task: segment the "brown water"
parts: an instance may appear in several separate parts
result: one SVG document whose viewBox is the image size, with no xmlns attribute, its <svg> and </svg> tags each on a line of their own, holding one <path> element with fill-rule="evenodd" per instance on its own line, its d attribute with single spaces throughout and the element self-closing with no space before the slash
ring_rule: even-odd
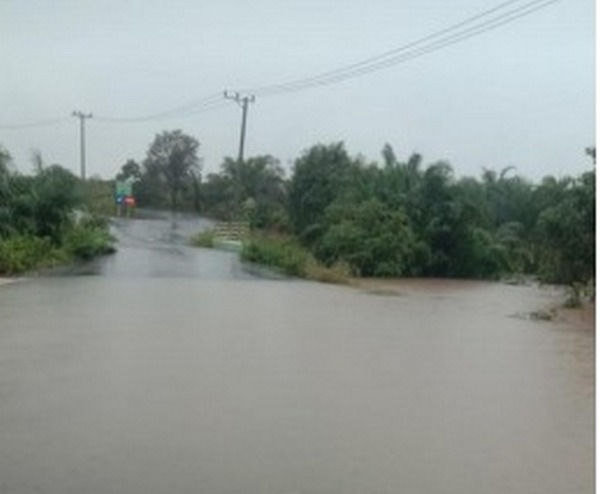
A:
<svg viewBox="0 0 600 494">
<path fill-rule="evenodd" d="M 400 296 L 375 295 L 362 290 L 303 282 L 256 279 L 243 272 L 229 254 L 199 252 L 191 265 L 222 263 L 219 268 L 198 271 L 212 276 L 154 276 L 88 276 L 38 279 L 0 287 L 0 493 L 62 494 L 101 493 L 345 493 L 592 493 L 594 489 L 594 334 L 583 326 L 534 321 L 518 316 L 556 300 L 555 291 L 484 283 L 452 282 L 409 282 L 399 288 Z M 215 272 L 229 273 L 229 279 L 216 279 Z"/>
</svg>

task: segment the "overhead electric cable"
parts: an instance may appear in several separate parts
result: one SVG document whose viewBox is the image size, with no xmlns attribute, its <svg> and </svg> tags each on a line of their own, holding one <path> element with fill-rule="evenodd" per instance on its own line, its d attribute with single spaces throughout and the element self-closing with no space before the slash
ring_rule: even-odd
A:
<svg viewBox="0 0 600 494">
<path fill-rule="evenodd" d="M 201 108 L 187 110 L 177 114 L 173 116 L 173 118 L 177 117 L 178 118 L 186 118 L 200 114 L 217 110 L 230 106 L 229 104 L 223 101 L 215 101 L 215 102 Z"/>
<path fill-rule="evenodd" d="M 198 100 L 172 109 L 157 113 L 144 115 L 136 117 L 120 117 L 100 116 L 96 119 L 101 122 L 118 123 L 132 123 L 143 122 L 168 118 L 184 116 L 196 114 L 215 109 L 219 107 L 224 106 L 222 100 L 222 93 L 219 92 Z"/>
<path fill-rule="evenodd" d="M 499 19 L 492 19 L 484 24 L 472 27 L 466 30 L 411 51 L 366 67 L 315 82 L 311 84 L 306 84 L 302 86 L 290 87 L 286 88 L 284 92 L 296 92 L 305 89 L 332 84 L 394 66 L 442 49 L 493 29 L 529 14 L 559 0 L 550 0 L 535 8 L 507 18 Z"/>
<path fill-rule="evenodd" d="M 307 77 L 278 84 L 257 87 L 247 90 L 261 96 L 271 96 L 284 93 L 295 92 L 320 86 L 329 85 L 405 62 L 451 45 L 499 27 L 531 14 L 561 0 L 534 0 L 494 16 L 492 14 L 520 1 L 521 0 L 511 0 L 465 20 L 395 49 L 367 59 L 310 77 Z M 487 17 L 487 19 L 469 26 L 470 24 Z"/>
<path fill-rule="evenodd" d="M 8 125 L 0 125 L 0 130 L 17 130 L 33 128 L 46 127 L 53 126 L 59 124 L 64 123 L 69 120 L 67 117 L 60 117 L 62 118 L 57 118 L 39 121 L 20 124 Z"/>
<path fill-rule="evenodd" d="M 357 62 L 311 76 L 280 83 L 260 86 L 241 91 L 263 97 L 296 92 L 337 83 L 407 62 L 482 34 L 529 15 L 561 0 L 508 0 L 475 15 L 409 43 Z M 228 105 L 222 101 L 222 92 L 217 92 L 196 101 L 161 112 L 133 117 L 94 116 L 97 122 L 121 124 L 137 123 L 174 118 L 183 118 L 219 109 Z M 67 122 L 67 117 L 15 125 L 0 125 L 0 130 L 15 130 L 49 126 Z"/>
</svg>

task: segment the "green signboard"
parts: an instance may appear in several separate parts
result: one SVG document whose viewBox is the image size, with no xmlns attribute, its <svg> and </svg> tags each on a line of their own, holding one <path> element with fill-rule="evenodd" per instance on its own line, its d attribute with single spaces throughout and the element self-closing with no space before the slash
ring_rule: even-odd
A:
<svg viewBox="0 0 600 494">
<path fill-rule="evenodd" d="M 116 196 L 119 197 L 124 197 L 131 196 L 132 194 L 132 182 L 130 181 L 117 181 L 116 184 Z"/>
</svg>

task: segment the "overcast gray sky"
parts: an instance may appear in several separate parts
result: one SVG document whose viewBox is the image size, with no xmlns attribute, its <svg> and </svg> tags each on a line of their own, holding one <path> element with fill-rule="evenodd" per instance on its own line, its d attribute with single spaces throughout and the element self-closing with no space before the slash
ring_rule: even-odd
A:
<svg viewBox="0 0 600 494">
<path fill-rule="evenodd" d="M 200 140 L 205 172 L 217 171 L 224 156 L 237 156 L 241 110 L 233 101 L 204 112 L 131 123 L 110 122 L 105 119 L 147 116 L 187 105 L 227 89 L 239 91 L 313 76 L 401 47 L 503 3 L 499 0 L 74 0 L 0 0 L 0 143 L 11 152 L 19 170 L 30 171 L 32 149 L 39 149 L 47 163 L 57 163 L 79 172 L 79 127 L 73 109 L 95 114 L 87 125 L 87 174 L 111 178 L 129 157 L 141 161 L 155 133 L 179 128 Z M 259 96 L 249 111 L 246 155 L 273 154 L 286 168 L 305 149 L 318 142 L 345 141 L 349 151 L 375 161 L 387 141 L 403 159 L 413 152 L 422 153 L 427 163 L 442 159 L 450 161 L 458 175 L 480 175 L 482 168 L 516 167 L 519 173 L 535 180 L 547 174 L 576 174 L 590 167 L 583 149 L 595 142 L 594 24 L 594 0 L 560 0 L 532 14 L 443 49 L 342 82 L 296 92 Z M 15 129 L 5 127 L 65 118 L 49 126 Z M 515 0 L 509 8 L 521 8 L 531 0 Z"/>
</svg>

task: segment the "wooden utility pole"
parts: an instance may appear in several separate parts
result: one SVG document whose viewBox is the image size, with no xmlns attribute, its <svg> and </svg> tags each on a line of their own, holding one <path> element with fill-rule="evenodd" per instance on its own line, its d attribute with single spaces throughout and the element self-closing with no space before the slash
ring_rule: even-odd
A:
<svg viewBox="0 0 600 494">
<path fill-rule="evenodd" d="M 248 107 L 249 103 L 253 103 L 255 100 L 255 95 L 247 95 L 242 97 L 239 92 L 231 93 L 225 91 L 223 96 L 227 99 L 233 100 L 241 106 L 242 110 L 242 118 L 241 127 L 239 149 L 238 156 L 238 160 L 241 164 L 243 162 L 244 154 L 245 139 L 247 118 Z"/>
<path fill-rule="evenodd" d="M 86 179 L 86 174 L 85 151 L 85 120 L 93 117 L 91 113 L 86 114 L 80 111 L 73 111 L 72 115 L 80 119 L 80 157 L 81 177 L 82 181 Z"/>
</svg>

